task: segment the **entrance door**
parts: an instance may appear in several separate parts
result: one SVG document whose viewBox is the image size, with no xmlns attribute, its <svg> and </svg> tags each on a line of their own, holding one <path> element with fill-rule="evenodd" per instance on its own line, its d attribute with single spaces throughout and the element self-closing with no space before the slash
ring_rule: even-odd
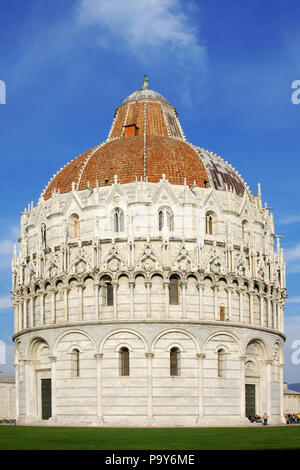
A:
<svg viewBox="0 0 300 470">
<path fill-rule="evenodd" d="M 255 416 L 256 412 L 255 399 L 255 385 L 253 384 L 246 384 L 245 387 L 245 405 L 246 411 L 245 409 L 246 417 L 252 416 Z"/>
<path fill-rule="evenodd" d="M 52 416 L 51 395 L 51 379 L 49 378 L 47 379 L 41 379 L 41 401 L 42 415 L 42 419 L 46 420 L 48 419 Z"/>
</svg>

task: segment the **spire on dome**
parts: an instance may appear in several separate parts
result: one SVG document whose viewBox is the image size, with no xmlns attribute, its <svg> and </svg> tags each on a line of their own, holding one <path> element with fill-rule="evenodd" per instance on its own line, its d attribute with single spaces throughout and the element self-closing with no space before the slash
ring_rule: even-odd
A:
<svg viewBox="0 0 300 470">
<path fill-rule="evenodd" d="M 149 83 L 148 83 L 149 81 L 147 75 L 144 75 L 143 84 L 141 89 L 146 90 L 144 89 L 149 89 Z"/>
</svg>

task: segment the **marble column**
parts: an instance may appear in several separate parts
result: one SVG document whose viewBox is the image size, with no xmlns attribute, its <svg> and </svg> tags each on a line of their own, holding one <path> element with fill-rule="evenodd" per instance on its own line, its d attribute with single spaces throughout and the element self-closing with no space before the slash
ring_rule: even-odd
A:
<svg viewBox="0 0 300 470">
<path fill-rule="evenodd" d="M 186 295 L 187 285 L 187 281 L 181 281 L 182 297 L 182 319 L 186 319 L 187 318 L 186 305 Z"/>
<path fill-rule="evenodd" d="M 51 421 L 55 421 L 56 419 L 56 363 L 57 357 L 55 356 L 50 356 L 51 366 L 51 404 L 52 410 L 51 417 Z"/>
<path fill-rule="evenodd" d="M 264 326 L 264 298 L 263 294 L 261 294 L 259 295 L 260 307 L 260 326 Z"/>
<path fill-rule="evenodd" d="M 203 318 L 203 292 L 204 284 L 203 282 L 199 282 L 198 284 L 199 294 L 199 320 L 202 320 Z"/>
<path fill-rule="evenodd" d="M 83 304 L 83 292 L 85 288 L 85 284 L 82 282 L 81 282 L 77 284 L 79 301 L 79 320 L 82 321 L 83 321 L 84 317 Z"/>
<path fill-rule="evenodd" d="M 240 306 L 240 323 L 243 323 L 244 321 L 243 308 L 244 308 L 243 304 L 244 296 L 244 289 L 238 289 L 239 294 Z"/>
<path fill-rule="evenodd" d="M 145 283 L 147 291 L 147 310 L 146 317 L 149 318 L 151 317 L 151 282 L 150 280 L 146 280 Z"/>
<path fill-rule="evenodd" d="M 165 319 L 168 319 L 169 315 L 169 280 L 164 280 L 165 296 Z"/>
<path fill-rule="evenodd" d="M 145 355 L 147 359 L 147 399 L 148 397 L 147 404 L 147 413 L 148 425 L 152 425 L 153 411 L 153 381 L 152 377 L 153 373 L 152 371 L 153 367 L 153 361 L 154 353 L 148 352 L 149 353 L 145 353 Z"/>
<path fill-rule="evenodd" d="M 246 356 L 242 356 L 238 359 L 240 359 L 240 394 L 241 392 L 240 399 L 240 418 L 245 418 L 246 410 L 245 391 L 245 368 Z"/>
<path fill-rule="evenodd" d="M 216 285 L 214 285 L 214 318 L 215 320 L 219 320 L 218 303 L 218 286 Z"/>
<path fill-rule="evenodd" d="M 113 289 L 113 305 L 114 315 L 114 319 L 117 319 L 118 317 L 118 311 L 117 294 L 117 289 L 119 284 L 118 281 L 112 281 Z"/>
<path fill-rule="evenodd" d="M 28 297 L 25 297 L 23 301 L 23 328 L 26 329 L 27 329 L 28 325 Z"/>
<path fill-rule="evenodd" d="M 201 353 L 197 353 L 198 363 L 198 420 L 197 420 L 200 425 L 202 421 L 204 416 L 204 398 L 203 396 L 204 392 L 204 388 L 203 384 L 204 378 L 203 370 L 205 354 Z"/>
<path fill-rule="evenodd" d="M 102 398 L 102 360 L 103 354 L 101 353 L 97 353 L 99 354 L 95 354 L 96 363 L 96 367 L 97 387 L 97 419 L 98 423 L 102 425 L 103 423 L 103 419 Z"/>
<path fill-rule="evenodd" d="M 134 291 L 135 281 L 133 280 L 129 280 L 130 298 L 130 318 L 133 319 L 134 317 Z"/>
<path fill-rule="evenodd" d="M 45 324 L 45 311 L 44 307 L 45 299 L 46 292 L 41 292 L 39 293 L 40 301 L 40 324 L 43 325 Z"/>
<path fill-rule="evenodd" d="M 69 315 L 68 314 L 68 292 L 72 289 L 67 285 L 63 287 L 64 297 L 64 321 L 67 322 L 68 320 Z"/>
<path fill-rule="evenodd" d="M 99 291 L 100 285 L 98 281 L 94 281 L 93 286 L 94 284 L 94 290 L 95 308 L 95 318 L 96 320 L 100 320 L 99 307 Z"/>
<path fill-rule="evenodd" d="M 57 290 L 56 288 L 52 288 L 50 289 L 51 293 L 51 322 L 54 323 L 56 322 L 56 296 Z"/>
</svg>

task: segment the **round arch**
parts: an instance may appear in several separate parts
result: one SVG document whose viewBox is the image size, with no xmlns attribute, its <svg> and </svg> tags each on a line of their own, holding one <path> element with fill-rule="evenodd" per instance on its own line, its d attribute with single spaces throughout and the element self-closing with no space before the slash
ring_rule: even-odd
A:
<svg viewBox="0 0 300 470">
<path fill-rule="evenodd" d="M 124 332 L 133 334 L 133 335 L 138 337 L 142 342 L 144 346 L 146 354 L 148 351 L 148 345 L 146 340 L 143 336 L 143 335 L 136 331 L 131 329 L 124 328 L 120 328 L 115 330 L 111 331 L 102 338 L 99 344 L 99 353 L 103 355 L 103 352 L 104 346 L 107 340 L 113 335 Z"/>
<path fill-rule="evenodd" d="M 200 347 L 198 342 L 194 335 L 187 331 L 182 329 L 177 328 L 167 329 L 158 333 L 156 337 L 152 340 L 152 342 L 150 346 L 150 352 L 153 353 L 155 348 L 155 346 L 159 339 L 163 336 L 169 333 L 180 333 L 185 335 L 189 337 L 193 342 L 195 346 L 197 355 L 199 352 L 200 354 Z M 178 345 L 178 340 L 176 342 Z"/>
</svg>

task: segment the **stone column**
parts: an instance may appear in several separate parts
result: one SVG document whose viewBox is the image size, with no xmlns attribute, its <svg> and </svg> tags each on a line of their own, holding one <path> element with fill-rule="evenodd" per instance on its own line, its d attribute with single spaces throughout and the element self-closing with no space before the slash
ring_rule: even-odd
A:
<svg viewBox="0 0 300 470">
<path fill-rule="evenodd" d="M 19 367 L 18 363 L 14 363 L 15 371 L 15 384 L 16 402 L 16 417 L 18 420 L 19 416 Z"/>
<path fill-rule="evenodd" d="M 240 394 L 241 392 L 240 399 L 240 417 L 241 419 L 245 418 L 246 411 L 245 392 L 245 368 L 246 356 L 242 356 L 238 359 L 240 359 Z"/>
<path fill-rule="evenodd" d="M 165 319 L 168 319 L 169 315 L 169 280 L 164 280 L 165 296 Z"/>
<path fill-rule="evenodd" d="M 68 320 L 68 292 L 72 289 L 67 285 L 63 287 L 64 297 L 64 321 L 67 322 Z"/>
<path fill-rule="evenodd" d="M 201 353 L 197 353 L 198 363 L 198 418 L 197 420 L 198 424 L 202 424 L 202 422 L 204 415 L 204 410 L 203 389 L 204 391 L 203 382 L 203 366 L 205 355 L 206 354 Z"/>
<path fill-rule="evenodd" d="M 50 289 L 51 293 L 51 322 L 54 323 L 56 322 L 56 296 L 57 290 L 56 288 L 52 288 Z"/>
<path fill-rule="evenodd" d="M 17 333 L 18 331 L 18 303 L 14 301 L 13 302 L 14 319 L 14 333 Z"/>
<path fill-rule="evenodd" d="M 271 417 L 272 410 L 271 406 L 272 402 L 272 360 L 265 360 L 265 373 L 266 393 L 266 405 L 267 409 L 266 411 L 269 417 Z M 262 412 L 264 413 L 263 409 Z"/>
<path fill-rule="evenodd" d="M 26 385 L 25 392 L 25 409 L 26 419 L 29 420 L 34 417 L 34 389 L 33 376 L 35 361 L 31 360 L 24 360 L 25 376 L 25 381 Z M 16 385 L 18 381 L 19 380 L 16 380 Z"/>
<path fill-rule="evenodd" d="M 102 399 L 102 359 L 103 355 L 104 354 L 100 353 L 99 354 L 95 354 L 96 364 L 96 368 L 97 388 L 97 419 L 98 423 L 102 425 L 103 424 L 103 420 Z"/>
<path fill-rule="evenodd" d="M 216 285 L 214 285 L 214 319 L 217 320 L 219 319 L 218 310 L 218 286 Z"/>
<path fill-rule="evenodd" d="M 100 320 L 99 309 L 99 288 L 100 286 L 98 281 L 94 281 L 93 285 L 94 285 L 95 303 L 95 318 L 96 320 Z"/>
<path fill-rule="evenodd" d="M 283 397 L 283 379 L 284 363 L 280 363 L 279 367 L 280 367 L 279 375 L 280 391 L 280 418 L 282 422 L 285 422 L 284 416 Z"/>
<path fill-rule="evenodd" d="M 40 292 L 39 296 L 40 298 L 40 324 L 43 325 L 45 324 L 45 318 L 44 305 L 44 301 L 46 293 L 47 292 Z"/>
<path fill-rule="evenodd" d="M 118 312 L 117 295 L 118 281 L 112 281 L 113 289 L 113 300 L 114 318 L 117 319 L 118 317 Z"/>
<path fill-rule="evenodd" d="M 56 419 L 56 361 L 57 357 L 55 356 L 49 356 L 51 363 L 51 400 L 52 412 L 51 421 L 55 421 Z"/>
<path fill-rule="evenodd" d="M 130 298 L 130 318 L 133 319 L 134 317 L 134 291 L 135 281 L 133 280 L 129 280 Z"/>
<path fill-rule="evenodd" d="M 154 353 L 148 352 L 149 353 L 145 353 L 145 355 L 147 359 L 147 395 L 148 399 L 147 410 L 148 425 L 152 425 L 153 411 L 153 403 L 152 405 L 153 397 L 152 399 L 153 391 L 153 384 L 152 375 L 153 361 Z"/>
<path fill-rule="evenodd" d="M 29 325 L 30 327 L 34 327 L 35 326 L 34 311 L 34 307 L 35 297 L 33 293 L 31 293 L 30 296 L 30 320 Z"/>
<path fill-rule="evenodd" d="M 225 315 L 225 320 L 231 321 L 231 307 L 232 303 L 231 298 L 233 288 L 232 286 L 228 286 L 227 289 L 228 308 L 227 310 L 228 310 L 226 317 Z"/>
<path fill-rule="evenodd" d="M 77 283 L 79 302 L 79 320 L 82 321 L 83 319 L 83 290 L 85 287 L 84 283 Z"/>
<path fill-rule="evenodd" d="M 28 325 L 28 297 L 25 297 L 23 301 L 23 325 L 24 329 L 27 329 Z"/>
<path fill-rule="evenodd" d="M 151 281 L 149 280 L 145 280 L 145 284 L 147 292 L 147 310 L 146 317 L 149 318 L 151 317 Z"/>
<path fill-rule="evenodd" d="M 20 332 L 23 328 L 23 303 L 22 298 L 18 303 L 18 328 Z"/>
<path fill-rule="evenodd" d="M 239 298 L 240 302 L 240 322 L 243 323 L 244 321 L 243 308 L 243 304 L 244 290 L 242 289 L 238 289 L 238 291 L 240 299 Z"/>
<path fill-rule="evenodd" d="M 249 308 L 250 324 L 252 325 L 254 323 L 253 312 L 253 293 L 254 293 L 253 289 L 249 289 Z"/>
<path fill-rule="evenodd" d="M 186 319 L 187 318 L 186 305 L 186 297 L 187 281 L 181 281 L 182 295 L 182 319 Z"/>
<path fill-rule="evenodd" d="M 261 294 L 259 295 L 260 303 L 260 326 L 264 326 L 264 298 L 263 294 Z"/>
<path fill-rule="evenodd" d="M 203 318 L 203 292 L 204 284 L 203 282 L 199 282 L 198 284 L 199 294 L 199 320 L 202 320 Z"/>
<path fill-rule="evenodd" d="M 268 311 L 268 325 L 266 325 L 270 328 L 272 328 L 272 310 L 271 299 L 269 295 L 268 295 L 267 299 Z"/>
</svg>

